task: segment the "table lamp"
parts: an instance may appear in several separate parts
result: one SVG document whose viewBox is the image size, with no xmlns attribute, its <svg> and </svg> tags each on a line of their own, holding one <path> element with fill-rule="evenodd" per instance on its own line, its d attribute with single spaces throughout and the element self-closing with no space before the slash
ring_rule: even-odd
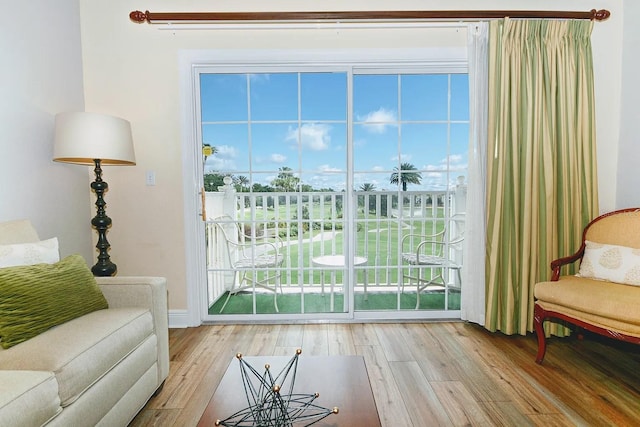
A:
<svg viewBox="0 0 640 427">
<path fill-rule="evenodd" d="M 95 276 L 112 276 L 116 274 L 118 268 L 110 259 L 109 251 L 110 245 L 106 236 L 107 229 L 111 226 L 112 220 L 106 215 L 105 202 L 103 196 L 108 189 L 108 184 L 102 180 L 102 171 L 101 166 L 112 165 L 135 165 L 135 158 L 130 123 L 123 119 L 107 115 L 84 112 L 69 112 L 56 115 L 55 124 L 54 161 L 83 165 L 94 165 L 95 179 L 90 185 L 97 197 L 96 203 L 97 213 L 90 223 L 98 231 L 98 240 L 96 247 L 99 251 L 97 263 L 91 269 Z"/>
</svg>

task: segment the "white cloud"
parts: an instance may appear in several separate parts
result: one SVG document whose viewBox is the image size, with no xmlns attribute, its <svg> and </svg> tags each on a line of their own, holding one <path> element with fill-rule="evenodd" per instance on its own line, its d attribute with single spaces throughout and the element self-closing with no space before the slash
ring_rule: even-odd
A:
<svg viewBox="0 0 640 427">
<path fill-rule="evenodd" d="M 205 168 L 207 171 L 212 170 L 233 170 L 237 169 L 236 161 L 234 160 L 238 157 L 238 153 L 235 147 L 227 145 L 221 145 L 219 146 L 215 146 L 217 152 L 213 155 L 208 157 L 206 161 Z"/>
<path fill-rule="evenodd" d="M 331 126 L 324 124 L 305 124 L 296 129 L 290 128 L 285 139 L 288 141 L 292 141 L 297 142 L 299 137 L 301 145 L 314 151 L 320 151 L 328 149 L 331 141 L 330 132 Z"/>
<path fill-rule="evenodd" d="M 412 157 L 412 155 L 410 154 L 400 154 L 400 156 L 394 156 L 390 159 L 393 163 L 397 163 L 398 161 L 401 163 L 406 163 L 411 161 Z"/>
<path fill-rule="evenodd" d="M 453 154 L 440 160 L 439 164 L 436 165 L 430 164 L 423 166 L 423 170 L 424 169 L 428 171 L 438 171 L 437 176 L 441 175 L 440 171 L 441 172 L 445 170 L 448 166 L 450 170 L 459 170 L 464 169 L 468 166 L 464 162 L 463 156 L 458 154 Z M 435 174 L 432 176 L 436 176 Z"/>
<path fill-rule="evenodd" d="M 354 147 L 365 147 L 366 145 L 366 139 L 355 139 L 353 143 Z"/>
<path fill-rule="evenodd" d="M 395 112 L 381 108 L 379 110 L 373 111 L 364 116 L 358 116 L 357 120 L 361 122 L 365 122 L 364 128 L 369 132 L 379 134 L 385 133 L 387 127 L 392 126 L 396 126 L 395 122 L 397 122 L 397 116 Z"/>
<path fill-rule="evenodd" d="M 271 79 L 269 74 L 252 74 L 254 73 L 248 75 L 251 82 L 252 83 L 260 83 L 267 82 Z"/>
<path fill-rule="evenodd" d="M 464 159 L 462 155 L 453 155 L 449 156 L 449 164 L 450 170 L 463 170 L 467 168 L 468 164 L 464 162 Z"/>
<path fill-rule="evenodd" d="M 341 172 L 342 170 L 338 168 L 332 167 L 328 165 L 324 164 L 326 165 L 320 165 L 319 168 L 321 171 L 326 172 Z"/>
<path fill-rule="evenodd" d="M 445 158 L 441 159 L 439 163 L 435 165 L 433 164 L 429 164 L 422 167 L 426 172 L 423 173 L 424 180 L 423 184 L 426 184 L 428 188 L 439 189 L 443 189 L 447 187 L 443 181 L 444 177 L 445 179 L 447 166 L 449 167 L 449 172 L 455 171 L 466 170 L 467 165 L 464 161 L 464 156 L 457 154 L 453 154 Z M 454 183 L 455 179 L 453 179 Z"/>
<path fill-rule="evenodd" d="M 315 188 L 331 188 L 335 191 L 341 191 L 345 189 L 346 184 L 343 178 L 343 175 L 314 175 L 309 178 L 308 184 Z"/>
<path fill-rule="evenodd" d="M 450 163 L 454 164 L 458 164 L 462 162 L 463 158 L 463 156 L 458 154 L 452 154 L 454 155 L 450 155 L 449 158 Z"/>
<path fill-rule="evenodd" d="M 286 161 L 287 157 L 281 154 L 276 153 L 272 153 L 274 154 L 271 154 L 270 158 L 273 163 L 283 163 Z"/>
<path fill-rule="evenodd" d="M 226 145 L 215 146 L 217 150 L 214 156 L 215 157 L 217 157 L 225 159 L 236 158 L 237 156 L 237 151 L 235 147 Z"/>
</svg>

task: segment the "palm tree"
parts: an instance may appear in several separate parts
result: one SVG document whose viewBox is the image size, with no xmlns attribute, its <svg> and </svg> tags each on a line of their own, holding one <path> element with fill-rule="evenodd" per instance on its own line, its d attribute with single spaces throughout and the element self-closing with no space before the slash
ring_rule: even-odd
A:
<svg viewBox="0 0 640 427">
<path fill-rule="evenodd" d="M 244 188 L 248 188 L 249 180 L 246 176 L 243 176 L 241 175 L 236 177 L 236 181 L 237 183 L 240 187 L 240 192 L 244 192 Z"/>
<path fill-rule="evenodd" d="M 395 172 L 392 173 L 390 179 L 390 183 L 396 185 L 401 182 L 402 186 L 402 191 L 407 191 L 407 184 L 420 184 L 422 176 L 420 172 L 405 172 L 408 171 L 414 171 L 418 169 L 412 164 L 408 163 L 402 163 L 398 171 L 398 167 L 394 167 Z"/>
<path fill-rule="evenodd" d="M 375 189 L 375 185 L 371 183 L 365 183 L 360 186 L 360 191 L 369 192 L 374 191 Z"/>
</svg>

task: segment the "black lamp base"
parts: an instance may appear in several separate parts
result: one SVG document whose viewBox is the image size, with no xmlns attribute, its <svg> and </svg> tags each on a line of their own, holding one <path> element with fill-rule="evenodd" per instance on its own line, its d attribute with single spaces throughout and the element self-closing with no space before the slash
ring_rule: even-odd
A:
<svg viewBox="0 0 640 427">
<path fill-rule="evenodd" d="M 104 264 L 96 263 L 91 269 L 94 276 L 103 277 L 116 275 L 117 271 L 117 267 L 113 262 L 108 262 Z"/>
<path fill-rule="evenodd" d="M 96 247 L 99 252 L 97 263 L 90 269 L 95 276 L 114 276 L 117 272 L 117 266 L 110 259 L 109 253 L 110 245 L 105 234 L 112 223 L 110 218 L 106 215 L 106 204 L 103 197 L 104 193 L 108 190 L 108 184 L 102 180 L 101 175 L 102 172 L 100 164 L 100 159 L 94 159 L 95 165 L 95 181 L 91 183 L 91 188 L 95 191 L 97 198 L 96 202 L 97 212 L 96 216 L 92 219 L 91 223 L 98 233 L 98 240 Z"/>
</svg>

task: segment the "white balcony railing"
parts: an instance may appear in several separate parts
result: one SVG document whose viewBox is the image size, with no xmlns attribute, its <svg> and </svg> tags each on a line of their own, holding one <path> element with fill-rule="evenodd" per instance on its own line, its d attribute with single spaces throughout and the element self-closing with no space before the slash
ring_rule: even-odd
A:
<svg viewBox="0 0 640 427">
<path fill-rule="evenodd" d="M 284 263 L 280 269 L 281 285 L 286 292 L 319 292 L 325 284 L 342 289 L 348 277 L 355 277 L 354 292 L 364 292 L 365 284 L 368 292 L 385 289 L 399 290 L 402 285 L 403 270 L 409 266 L 402 264 L 400 241 L 405 234 L 432 234 L 450 222 L 448 234 L 461 232 L 465 222 L 449 220 L 464 212 L 464 193 L 467 187 L 461 184 L 453 192 L 432 191 L 428 192 L 416 191 L 397 192 L 377 191 L 368 192 L 356 191 L 353 195 L 353 212 L 348 212 L 345 192 L 236 193 L 228 187 L 221 192 L 207 193 L 207 264 L 209 272 L 209 303 L 211 304 L 228 289 L 234 272 L 221 263 L 222 257 L 220 251 L 224 250 L 212 225 L 220 215 L 228 215 L 238 223 L 245 236 L 238 237 L 249 242 L 256 237 L 279 237 L 284 243 Z M 349 253 L 367 262 L 352 266 L 356 273 L 352 276 L 347 273 L 345 268 L 333 268 L 329 279 L 323 275 L 328 269 L 316 265 L 313 260 L 326 255 L 345 255 Z M 448 248 L 450 256 L 462 263 L 462 254 L 459 248 Z M 353 228 L 352 246 L 347 245 L 348 228 Z M 455 274 L 446 279 L 459 288 Z"/>
</svg>

